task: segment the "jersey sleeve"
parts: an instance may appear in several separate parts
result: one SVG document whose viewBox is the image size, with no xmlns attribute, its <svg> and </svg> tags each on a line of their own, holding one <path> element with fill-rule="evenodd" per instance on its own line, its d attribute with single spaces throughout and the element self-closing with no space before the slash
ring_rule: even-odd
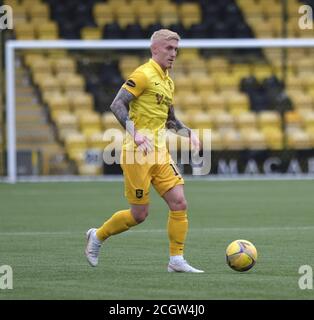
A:
<svg viewBox="0 0 314 320">
<path fill-rule="evenodd" d="M 124 84 L 123 83 L 122 87 L 131 93 L 136 97 L 140 96 L 143 92 L 148 86 L 148 80 L 144 72 L 140 71 L 134 71 L 128 78 Z"/>
</svg>

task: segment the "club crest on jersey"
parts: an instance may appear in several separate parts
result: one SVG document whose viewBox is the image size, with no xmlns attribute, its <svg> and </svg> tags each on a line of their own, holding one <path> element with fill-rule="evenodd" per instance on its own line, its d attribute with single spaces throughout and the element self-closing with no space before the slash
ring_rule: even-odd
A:
<svg viewBox="0 0 314 320">
<path fill-rule="evenodd" d="M 126 85 L 130 86 L 131 87 L 135 87 L 136 85 L 136 84 L 133 80 L 129 79 L 126 81 Z"/>
<path fill-rule="evenodd" d="M 139 200 L 140 199 L 143 197 L 143 190 L 141 189 L 136 189 L 136 196 Z"/>
</svg>

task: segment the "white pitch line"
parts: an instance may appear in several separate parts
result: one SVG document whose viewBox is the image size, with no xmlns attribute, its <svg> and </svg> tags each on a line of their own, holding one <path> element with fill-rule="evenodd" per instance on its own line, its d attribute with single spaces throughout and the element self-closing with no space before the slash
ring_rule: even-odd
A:
<svg viewBox="0 0 314 320">
<path fill-rule="evenodd" d="M 225 232 L 242 231 L 266 232 L 269 231 L 299 231 L 314 230 L 314 226 L 297 226 L 295 227 L 226 227 L 204 228 L 193 228 L 189 229 L 189 232 L 216 232 L 227 231 Z M 80 234 L 84 235 L 84 231 L 66 231 L 54 232 L 46 231 L 48 232 L 42 231 L 36 231 L 32 232 L 0 232 L 0 236 L 49 236 L 72 235 L 76 235 Z M 128 232 L 143 233 L 163 233 L 167 231 L 165 227 L 165 229 L 153 229 L 135 230 L 131 230 Z"/>
</svg>

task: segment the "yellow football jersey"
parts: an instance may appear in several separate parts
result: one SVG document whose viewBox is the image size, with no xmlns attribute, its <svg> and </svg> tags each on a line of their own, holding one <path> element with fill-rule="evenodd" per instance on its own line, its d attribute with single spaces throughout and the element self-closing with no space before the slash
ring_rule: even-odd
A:
<svg viewBox="0 0 314 320">
<path fill-rule="evenodd" d="M 166 143 L 165 134 L 165 126 L 168 116 L 169 107 L 173 104 L 174 84 L 172 80 L 169 76 L 168 71 L 164 72 L 159 65 L 159 64 L 152 59 L 151 58 L 148 62 L 138 67 L 128 78 L 122 87 L 127 90 L 135 96 L 135 99 L 130 103 L 129 114 L 130 119 L 133 121 L 136 129 L 146 135 L 148 130 L 152 132 L 151 138 L 153 138 L 155 147 L 160 148 L 165 147 Z M 124 148 L 129 149 L 128 147 L 130 146 L 134 147 L 133 139 L 127 138 L 124 144 Z"/>
</svg>

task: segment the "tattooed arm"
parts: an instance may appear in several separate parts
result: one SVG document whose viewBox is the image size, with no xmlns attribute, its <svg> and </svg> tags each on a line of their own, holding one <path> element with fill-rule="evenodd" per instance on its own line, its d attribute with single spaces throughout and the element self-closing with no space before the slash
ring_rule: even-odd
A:
<svg viewBox="0 0 314 320">
<path fill-rule="evenodd" d="M 173 131 L 180 136 L 189 137 L 193 147 L 196 149 L 200 149 L 201 145 L 200 141 L 196 134 L 189 128 L 185 125 L 178 119 L 177 119 L 175 114 L 173 105 L 171 105 L 169 109 L 167 122 L 166 123 L 166 127 L 171 130 Z"/>
<path fill-rule="evenodd" d="M 134 126 L 134 124 L 129 117 L 129 103 L 136 97 L 125 89 L 121 88 L 112 103 L 110 107 L 111 110 L 114 114 L 117 119 L 123 127 L 133 137 L 136 144 L 142 150 L 146 153 L 152 150 L 151 144 L 148 138 L 139 133 Z"/>
<path fill-rule="evenodd" d="M 191 133 L 191 129 L 186 126 L 178 119 L 177 119 L 175 114 L 173 105 L 171 105 L 169 109 L 167 122 L 166 123 L 166 127 L 171 130 L 174 131 L 175 131 L 176 134 L 186 137 L 190 137 Z"/>
<path fill-rule="evenodd" d="M 129 92 L 125 89 L 121 88 L 112 103 L 110 107 L 111 111 L 113 112 L 117 119 L 123 127 L 124 129 L 128 129 L 126 127 L 127 121 L 130 121 L 129 114 L 128 115 L 129 109 L 129 103 L 135 98 L 134 95 Z"/>
</svg>

